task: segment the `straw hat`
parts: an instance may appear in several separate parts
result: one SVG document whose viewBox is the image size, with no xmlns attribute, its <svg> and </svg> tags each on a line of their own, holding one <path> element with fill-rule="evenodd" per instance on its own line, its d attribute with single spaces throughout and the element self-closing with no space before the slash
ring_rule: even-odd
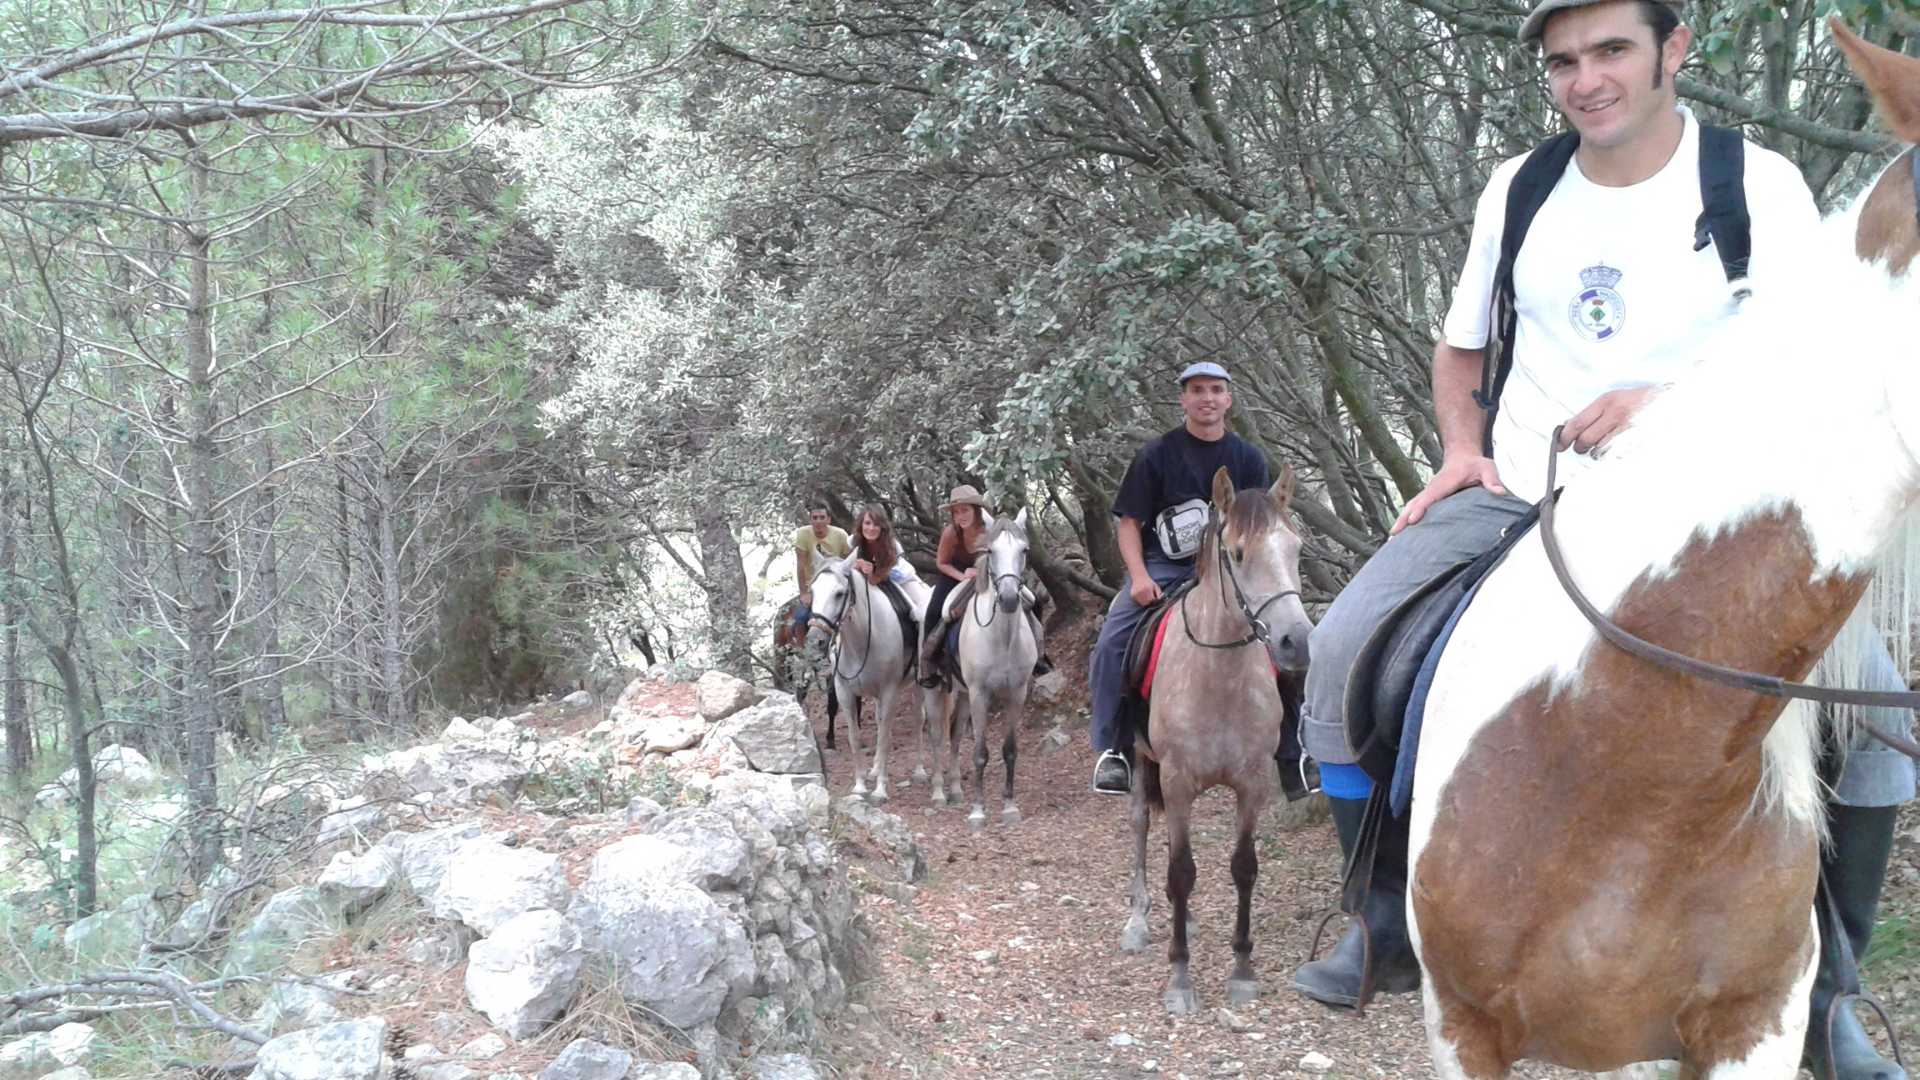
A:
<svg viewBox="0 0 1920 1080">
<path fill-rule="evenodd" d="M 942 504 L 941 509 L 948 510 L 959 505 L 972 505 L 982 510 L 986 510 L 986 504 L 980 492 L 970 485 L 963 484 L 952 488 L 948 502 Z"/>
</svg>

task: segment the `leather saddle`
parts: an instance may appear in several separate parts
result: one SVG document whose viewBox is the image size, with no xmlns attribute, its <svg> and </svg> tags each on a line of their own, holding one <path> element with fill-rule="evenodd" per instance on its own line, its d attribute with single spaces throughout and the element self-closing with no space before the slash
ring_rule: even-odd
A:
<svg viewBox="0 0 1920 1080">
<path fill-rule="evenodd" d="M 920 626 L 919 621 L 914 615 L 910 603 L 898 586 L 891 578 L 884 578 L 877 587 L 886 596 L 899 620 L 907 655 L 905 673 L 911 675 L 914 670 L 919 653 Z"/>
<path fill-rule="evenodd" d="M 1505 528 L 1497 544 L 1476 558 L 1456 563 L 1433 577 L 1399 604 L 1375 628 L 1354 659 L 1348 681 L 1344 710 L 1348 744 L 1357 751 L 1356 763 L 1378 784 L 1392 786 L 1394 815 L 1403 817 L 1410 799 L 1412 778 L 1426 696 L 1448 638 L 1483 581 L 1537 521 L 1537 507 Z"/>
</svg>

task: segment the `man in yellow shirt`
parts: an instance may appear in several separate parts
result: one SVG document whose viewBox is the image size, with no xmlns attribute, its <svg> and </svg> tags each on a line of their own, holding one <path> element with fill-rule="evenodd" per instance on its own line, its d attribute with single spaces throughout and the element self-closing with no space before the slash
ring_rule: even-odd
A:
<svg viewBox="0 0 1920 1080">
<path fill-rule="evenodd" d="M 810 616 L 812 580 L 824 564 L 822 560 L 846 558 L 851 552 L 850 538 L 845 531 L 830 524 L 829 512 L 823 507 L 814 507 L 809 512 L 810 524 L 794 532 L 792 541 L 795 557 L 795 570 L 800 599 L 793 615 L 796 631 L 803 631 Z"/>
</svg>

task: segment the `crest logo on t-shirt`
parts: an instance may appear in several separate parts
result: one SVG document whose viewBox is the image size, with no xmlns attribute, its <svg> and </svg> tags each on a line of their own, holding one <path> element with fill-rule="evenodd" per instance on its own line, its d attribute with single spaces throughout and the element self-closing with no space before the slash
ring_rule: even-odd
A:
<svg viewBox="0 0 1920 1080">
<path fill-rule="evenodd" d="M 1623 276 L 1623 272 L 1600 263 L 1580 271 L 1582 289 L 1569 305 L 1569 318 L 1577 332 L 1590 341 L 1606 341 L 1617 335 L 1623 326 L 1626 308 L 1624 298 L 1613 288 Z"/>
</svg>

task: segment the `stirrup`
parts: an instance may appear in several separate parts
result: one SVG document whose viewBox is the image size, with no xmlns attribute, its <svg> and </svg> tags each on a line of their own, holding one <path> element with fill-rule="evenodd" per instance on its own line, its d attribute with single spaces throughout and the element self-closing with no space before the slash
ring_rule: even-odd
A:
<svg viewBox="0 0 1920 1080">
<path fill-rule="evenodd" d="M 1862 990 L 1857 992 L 1836 994 L 1830 1001 L 1824 1020 L 1825 1033 L 1824 1046 L 1826 1057 L 1826 1072 L 1828 1076 L 1838 1076 L 1838 1069 L 1833 1044 L 1834 1025 L 1841 1009 L 1855 1001 L 1865 1004 L 1873 1011 L 1886 1031 L 1895 1066 L 1908 1073 L 1897 1031 L 1884 1007 L 1876 998 Z"/>
<path fill-rule="evenodd" d="M 1370 927 L 1364 915 L 1360 911 L 1348 912 L 1336 907 L 1321 918 L 1317 926 L 1305 964 L 1310 964 L 1319 959 L 1320 946 L 1327 928 L 1335 918 L 1345 915 L 1360 933 L 1362 953 L 1361 980 L 1351 1010 L 1356 1018 L 1365 1019 L 1366 1006 L 1374 995 L 1373 976 L 1373 952 Z M 1328 1007 L 1340 1008 L 1329 1004 Z"/>
<path fill-rule="evenodd" d="M 1095 793 L 1111 795 L 1131 794 L 1134 780 L 1132 763 L 1120 751 L 1109 749 L 1104 751 L 1096 761 L 1094 782 L 1089 785 Z M 1098 777 L 1102 767 L 1109 758 L 1119 761 L 1126 777 L 1126 788 L 1121 790 L 1111 790 L 1098 786 Z"/>
</svg>

